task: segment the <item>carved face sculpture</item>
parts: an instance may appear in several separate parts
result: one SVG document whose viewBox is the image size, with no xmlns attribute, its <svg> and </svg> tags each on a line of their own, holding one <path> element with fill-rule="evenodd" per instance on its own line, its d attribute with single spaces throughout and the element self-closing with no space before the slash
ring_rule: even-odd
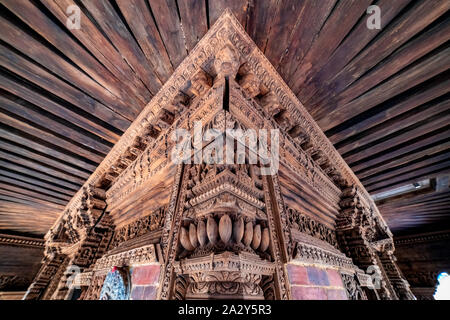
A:
<svg viewBox="0 0 450 320">
<path fill-rule="evenodd" d="M 201 69 L 199 72 L 195 74 L 193 78 L 191 80 L 191 90 L 196 96 L 200 96 L 204 94 L 210 87 L 210 83 L 208 78 L 206 74 Z"/>
<path fill-rule="evenodd" d="M 283 110 L 277 99 L 276 95 L 272 92 L 268 92 L 261 100 L 261 103 L 267 113 L 271 116 L 273 116 L 279 113 Z"/>
<path fill-rule="evenodd" d="M 252 74 L 247 74 L 241 79 L 240 84 L 242 88 L 247 95 L 252 98 L 256 96 L 260 93 L 260 83 L 256 76 Z"/>
<path fill-rule="evenodd" d="M 223 49 L 218 52 L 215 57 L 214 66 L 219 77 L 226 77 L 226 76 L 234 78 L 238 71 L 240 64 L 239 60 L 239 56 L 233 47 L 226 45 Z"/>
</svg>

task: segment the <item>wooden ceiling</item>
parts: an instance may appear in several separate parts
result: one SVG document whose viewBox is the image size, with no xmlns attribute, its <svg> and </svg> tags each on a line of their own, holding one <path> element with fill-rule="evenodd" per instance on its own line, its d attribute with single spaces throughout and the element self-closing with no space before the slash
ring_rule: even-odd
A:
<svg viewBox="0 0 450 320">
<path fill-rule="evenodd" d="M 370 192 L 374 194 L 428 177 L 434 178 L 450 172 L 450 115 L 449 108 L 450 25 L 448 0 L 411 1 L 407 0 L 320 0 L 216 0 L 0 0 L 0 232 L 19 232 L 41 236 L 47 231 L 70 198 L 80 187 L 147 103 L 225 9 L 229 7 L 250 35 L 312 115 Z M 414 213 L 422 205 L 422 216 L 434 212 L 443 220 L 450 219 L 448 184 L 444 194 L 423 196 L 390 207 L 380 206 L 388 222 L 402 230 L 425 220 L 404 219 L 398 226 L 398 215 Z M 366 8 L 374 3 L 381 8 L 381 30 L 366 28 Z M 74 4 L 81 8 L 81 29 L 68 30 L 66 8 Z"/>
</svg>

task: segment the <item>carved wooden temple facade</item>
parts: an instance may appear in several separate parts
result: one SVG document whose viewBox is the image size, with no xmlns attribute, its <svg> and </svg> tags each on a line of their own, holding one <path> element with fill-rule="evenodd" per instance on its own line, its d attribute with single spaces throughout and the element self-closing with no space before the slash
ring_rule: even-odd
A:
<svg viewBox="0 0 450 320">
<path fill-rule="evenodd" d="M 24 299 L 78 299 L 82 300 L 115 299 L 332 299 L 378 300 L 415 299 L 396 262 L 393 236 L 368 192 L 319 127 L 231 12 L 227 10 L 206 33 L 130 126 L 73 198 L 45 237 L 44 259 Z M 278 170 L 266 173 L 272 163 L 243 140 L 235 140 L 224 134 L 228 130 L 279 132 L 278 139 L 267 142 L 260 135 L 255 143 L 279 154 Z M 218 155 L 205 132 L 215 129 L 228 150 L 243 148 L 243 158 L 211 162 L 193 160 L 202 154 Z M 172 152 L 180 140 L 173 139 L 174 132 L 180 129 L 191 134 L 181 138 L 194 148 L 184 155 L 184 162 L 173 161 Z"/>
</svg>

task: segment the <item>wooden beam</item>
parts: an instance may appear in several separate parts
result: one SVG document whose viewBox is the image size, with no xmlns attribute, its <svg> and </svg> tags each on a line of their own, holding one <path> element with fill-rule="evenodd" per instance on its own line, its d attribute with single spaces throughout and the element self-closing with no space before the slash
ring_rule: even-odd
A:
<svg viewBox="0 0 450 320">
<path fill-rule="evenodd" d="M 387 181 L 392 178 L 401 176 L 403 174 L 415 171 L 424 168 L 441 161 L 445 160 L 450 161 L 450 152 L 446 152 L 435 156 L 428 157 L 420 161 L 398 167 L 391 167 L 387 172 L 381 173 L 376 174 L 363 179 L 361 181 L 366 188 L 373 184 L 382 181 Z"/>
<path fill-rule="evenodd" d="M 181 21 L 183 28 L 186 43 L 188 51 L 190 52 L 201 38 L 204 36 L 208 29 L 207 22 L 206 5 L 206 1 L 188 0 L 177 0 Z"/>
<path fill-rule="evenodd" d="M 180 24 L 180 20 L 177 13 L 176 2 L 172 0 L 151 0 L 149 3 L 154 18 L 159 30 L 173 67 L 175 68 L 183 61 L 187 54 L 187 48 L 184 39 L 184 34 Z"/>
<path fill-rule="evenodd" d="M 67 165 L 61 162 L 39 154 L 31 152 L 24 148 L 18 147 L 5 141 L 0 140 L 0 150 L 10 152 L 24 157 L 30 159 L 47 164 L 58 169 L 62 171 L 81 178 L 86 179 L 89 177 L 90 173 L 76 169 L 73 166 Z"/>
<path fill-rule="evenodd" d="M 144 0 L 118 0 L 116 2 L 125 18 L 147 60 L 152 66 L 161 82 L 161 83 L 165 83 L 173 72 L 173 68 L 157 27 L 147 5 Z M 196 4 L 203 4 L 203 1 L 195 1 Z M 202 21 L 198 21 L 199 25 Z"/>
<path fill-rule="evenodd" d="M 341 70 L 383 30 L 397 15 L 402 10 L 410 3 L 410 0 L 400 0 L 396 1 L 386 0 L 380 0 L 375 4 L 381 9 L 381 29 L 368 29 L 367 24 L 367 18 L 360 19 L 358 22 L 346 36 L 323 66 L 316 69 L 301 87 L 298 95 L 302 98 L 302 102 L 306 105 L 311 106 L 315 105 L 314 100 L 325 93 L 332 93 L 336 94 L 330 85 L 329 80 L 333 78 Z"/>
<path fill-rule="evenodd" d="M 108 37 L 126 60 L 136 74 L 145 85 L 152 95 L 155 95 L 162 86 L 161 82 L 150 67 L 144 55 L 133 37 L 129 32 L 127 28 L 122 22 L 120 17 L 111 4 L 107 1 L 91 1 L 82 0 L 83 5 L 88 9 L 90 13 Z M 142 108 L 145 106 L 138 106 Z"/>
<path fill-rule="evenodd" d="M 417 90 L 406 97 L 400 100 L 397 99 L 392 106 L 388 106 L 385 110 L 380 111 L 354 124 L 350 124 L 341 130 L 333 133 L 328 134 L 328 137 L 333 144 L 335 144 L 359 133 L 364 130 L 367 130 L 376 126 L 392 118 L 399 116 L 423 104 L 429 103 L 430 101 L 448 93 L 448 88 L 450 85 L 450 72 L 446 72 L 443 77 L 438 77 L 424 86 L 420 86 Z"/>
<path fill-rule="evenodd" d="M 81 69 L 103 87 L 114 95 L 118 100 L 122 100 L 126 103 L 130 103 L 129 94 L 123 87 L 118 79 L 93 57 L 81 46 L 69 36 L 56 24 L 50 19 L 37 7 L 29 1 L 2 0 L 2 4 L 6 6 L 11 11 L 30 27 L 54 46 L 77 65 Z"/>
<path fill-rule="evenodd" d="M 118 141 L 119 135 L 90 120 L 54 101 L 49 99 L 45 96 L 36 91 L 29 88 L 4 76 L 0 75 L 0 88 L 1 88 L 19 97 L 64 120 L 70 119 L 70 122 L 76 125 L 90 133 L 99 137 L 109 142 L 108 146 Z M 3 96 L 1 97 L 1 107 L 6 109 L 7 106 L 10 110 L 14 107 L 19 108 L 24 111 L 23 118 L 26 114 L 24 108 L 15 103 Z M 97 148 L 99 152 L 108 152 L 110 148 L 104 144 L 95 143 L 93 140 L 91 144 L 95 144 L 94 150 Z M 43 118 L 36 112 L 29 110 L 28 113 L 32 114 L 33 118 L 38 119 Z M 89 145 L 85 139 L 94 140 L 92 139 L 78 137 L 78 139 L 84 140 L 85 144 Z M 54 122 L 52 126 L 60 127 L 61 126 Z M 68 126 L 64 126 L 68 132 L 70 132 L 70 128 Z M 51 119 L 46 120 L 51 122 Z M 62 129 L 60 132 L 64 132 Z"/>
<path fill-rule="evenodd" d="M 294 81 L 293 77 L 297 67 L 301 64 L 311 45 L 318 35 L 320 30 L 336 3 L 336 0 L 323 0 L 321 1 L 304 1 L 305 5 L 299 13 L 298 16 L 299 21 L 295 30 L 291 26 L 287 26 L 288 29 L 293 29 L 293 35 L 290 41 L 284 51 L 278 66 L 276 66 L 284 80 L 288 83 L 292 83 Z M 273 20 L 277 21 L 284 18 L 278 14 L 271 14 L 271 12 L 276 12 L 276 8 L 272 8 L 265 13 L 270 17 L 268 19 L 272 30 Z M 270 33 L 266 31 L 258 36 L 265 37 Z M 260 21 L 258 15 L 256 18 L 260 26 L 264 21 Z M 266 2 L 264 1 L 256 1 L 257 4 Z M 279 26 L 276 23 L 275 27 Z M 310 106 L 306 105 L 307 109 Z M 274 41 L 276 45 L 276 39 Z"/>
<path fill-rule="evenodd" d="M 394 75 L 405 67 L 439 47 L 450 39 L 450 21 L 446 19 L 429 30 L 412 39 L 384 60 L 379 63 L 374 67 L 340 93 L 333 91 L 334 94 L 339 96 L 332 100 L 337 100 L 339 104 L 345 104 L 361 95 L 369 89 L 374 87 L 383 81 Z M 315 105 L 318 110 L 322 108 L 314 102 L 309 100 L 308 104 Z M 330 96 L 321 99 L 324 103 Z M 316 97 L 316 100 L 320 98 Z"/>
<path fill-rule="evenodd" d="M 0 132 L 1 138 L 11 142 L 21 145 L 21 148 L 25 147 L 33 151 L 53 157 L 70 164 L 71 166 L 91 172 L 95 170 L 96 166 L 86 161 L 80 159 L 75 155 L 68 152 L 61 152 L 53 148 L 51 148 L 37 142 L 33 139 L 28 139 L 21 136 L 8 131 L 0 127 Z"/>
<path fill-rule="evenodd" d="M 294 72 L 292 77 L 288 80 L 288 84 L 294 93 L 296 93 L 302 101 L 302 97 L 299 93 L 302 87 L 310 77 L 323 67 L 333 53 L 351 30 L 360 17 L 364 14 L 367 8 L 371 4 L 372 0 L 362 0 L 358 1 L 338 1 L 328 17 L 315 40 L 312 44 L 305 56 Z"/>
<path fill-rule="evenodd" d="M 450 48 L 447 47 L 420 62 L 405 69 L 398 73 L 387 81 L 382 83 L 366 93 L 344 105 L 339 107 L 317 121 L 323 131 L 327 131 L 343 122 L 348 120 L 397 95 L 437 75 L 445 70 L 450 63 Z"/>
<path fill-rule="evenodd" d="M 415 112 L 407 113 L 391 119 L 371 129 L 361 132 L 361 138 L 357 139 L 355 138 L 350 141 L 344 142 L 335 146 L 341 154 L 345 154 L 354 149 L 356 149 L 385 137 L 389 138 L 402 130 L 413 127 L 415 124 L 440 114 L 444 115 L 450 108 L 450 99 L 436 104 L 429 104 L 422 106 Z"/>
<path fill-rule="evenodd" d="M 433 0 L 425 2 L 415 2 L 412 8 L 397 18 L 384 30 L 382 35 L 349 63 L 334 78 L 332 86 L 334 92 L 340 92 L 380 62 L 391 54 L 409 40 L 446 12 L 450 7 L 449 3 L 438 0 Z M 324 131 L 330 129 L 331 125 L 323 126 Z M 323 113 L 323 116 L 331 111 L 329 110 Z"/>
<path fill-rule="evenodd" d="M 79 89 L 68 84 L 36 64 L 31 62 L 0 44 L 0 65 L 12 72 L 29 81 L 35 85 L 44 89 L 58 97 L 67 101 L 80 109 L 117 128 L 121 131 L 125 131 L 131 123 L 131 121 L 107 106 L 104 105 L 91 97 Z"/>
<path fill-rule="evenodd" d="M 65 149 L 71 152 L 77 153 L 80 156 L 90 160 L 94 162 L 99 163 L 102 161 L 103 157 L 95 153 L 90 152 L 84 148 L 79 147 L 79 146 L 48 132 L 9 116 L 4 113 L 0 113 L 0 122 L 9 126 L 13 128 L 21 131 L 27 134 L 43 140 L 58 147 Z"/>
<path fill-rule="evenodd" d="M 374 175 L 379 172 L 380 172 L 406 164 L 413 161 L 424 157 L 431 156 L 442 151 L 450 149 L 450 141 L 447 142 L 444 142 L 430 148 L 418 149 L 419 151 L 400 158 L 395 160 L 387 161 L 375 166 L 370 167 L 370 169 L 366 170 L 362 169 L 357 175 L 362 182 L 364 178 Z"/>
<path fill-rule="evenodd" d="M 420 137 L 426 134 L 447 126 L 450 120 L 450 114 L 446 113 L 441 116 L 428 119 L 425 123 L 413 129 L 409 130 L 387 140 L 382 140 L 378 143 L 374 141 L 374 145 L 368 146 L 370 145 L 365 146 L 364 149 L 354 149 L 351 154 L 346 155 L 346 154 L 343 155 L 344 159 L 351 165 L 357 161 L 360 161 L 370 156 L 377 154 L 394 147 L 398 145 Z"/>
<path fill-rule="evenodd" d="M 22 173 L 13 172 L 0 168 L 0 176 L 6 177 L 23 182 L 23 183 L 27 183 L 34 186 L 40 186 L 66 195 L 73 196 L 77 190 L 70 189 L 66 188 L 62 188 L 54 185 L 54 184 L 47 183 L 39 179 L 32 178 L 28 176 L 21 174 Z"/>
<path fill-rule="evenodd" d="M 46 182 L 54 184 L 58 186 L 67 188 L 78 191 L 82 184 L 71 181 L 67 181 L 60 178 L 60 176 L 56 177 L 56 178 L 47 174 L 19 165 L 10 162 L 4 161 L 0 159 L 0 167 L 5 170 L 22 174 L 25 174 L 29 176 L 46 181 Z"/>
<path fill-rule="evenodd" d="M 29 190 L 11 185 L 6 183 L 1 183 L 0 181 L 0 189 L 15 192 L 15 193 L 28 196 L 32 198 L 54 203 L 64 205 L 68 202 L 67 201 L 51 196 L 47 196 L 40 193 Z"/>
<path fill-rule="evenodd" d="M 121 110 L 121 114 L 130 110 L 130 106 L 123 102 L 99 84 L 84 73 L 37 40 L 26 33 L 18 27 L 14 25 L 9 21 L 0 16 L 0 29 L 4 31 L 0 33 L 0 39 L 9 44 L 13 44 L 14 48 L 46 68 L 63 79 L 77 87 L 102 103 L 109 106 L 115 110 Z"/>
<path fill-rule="evenodd" d="M 73 183 L 82 184 L 84 183 L 85 179 L 84 179 L 67 174 L 49 166 L 23 158 L 14 155 L 10 153 L 4 152 L 0 150 L 0 158 L 5 159 L 19 165 L 24 166 L 48 175 L 52 176 L 56 178 L 60 178 Z"/>
<path fill-rule="evenodd" d="M 75 28 L 68 30 L 75 37 L 88 49 L 91 54 L 95 57 L 113 74 L 120 80 L 121 84 L 128 93 L 127 97 L 121 97 L 129 99 L 127 101 L 130 106 L 130 111 L 138 112 L 141 106 L 146 104 L 151 98 L 151 94 L 140 79 L 136 75 L 132 69 L 123 58 L 121 54 L 96 26 L 85 13 L 84 10 L 80 10 L 80 22 L 81 28 Z M 40 0 L 61 23 L 65 24 L 70 15 L 66 13 L 67 8 L 72 5 L 78 5 L 72 0 Z M 128 119 L 133 121 L 134 117 Z"/>
<path fill-rule="evenodd" d="M 366 188 L 370 193 L 374 193 L 375 191 L 378 193 L 382 191 L 392 189 L 398 186 L 404 185 L 418 181 L 427 178 L 432 178 L 442 174 L 450 172 L 450 161 L 446 161 L 440 163 L 417 170 L 415 170 L 407 174 L 402 175 L 396 178 L 390 179 L 386 181 L 382 181 L 371 185 Z"/>
</svg>

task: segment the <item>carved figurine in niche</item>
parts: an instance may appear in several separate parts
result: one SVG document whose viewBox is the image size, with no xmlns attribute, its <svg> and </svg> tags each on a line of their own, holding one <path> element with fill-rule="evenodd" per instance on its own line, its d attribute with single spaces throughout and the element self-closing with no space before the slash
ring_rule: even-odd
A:
<svg viewBox="0 0 450 320">
<path fill-rule="evenodd" d="M 119 267 L 113 267 L 111 271 L 107 275 L 103 284 L 100 294 L 99 300 L 129 300 L 130 296 L 131 287 L 131 283 L 129 273 L 129 269 L 126 267 L 117 268 Z"/>
</svg>

